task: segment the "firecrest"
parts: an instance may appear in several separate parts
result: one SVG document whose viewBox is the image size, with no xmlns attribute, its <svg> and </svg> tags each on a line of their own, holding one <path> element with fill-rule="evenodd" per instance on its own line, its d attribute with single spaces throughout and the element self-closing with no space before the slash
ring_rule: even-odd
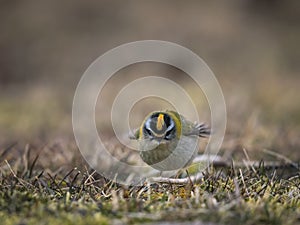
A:
<svg viewBox="0 0 300 225">
<path fill-rule="evenodd" d="M 198 150 L 198 137 L 208 137 L 210 134 L 210 129 L 204 123 L 194 123 L 188 120 L 183 116 L 176 112 L 167 110 L 168 111 L 156 111 L 149 114 L 142 123 L 139 129 L 134 134 L 133 138 L 137 140 L 141 157 L 144 162 L 156 169 L 162 171 L 168 171 L 180 169 L 189 166 L 197 154 Z"/>
</svg>

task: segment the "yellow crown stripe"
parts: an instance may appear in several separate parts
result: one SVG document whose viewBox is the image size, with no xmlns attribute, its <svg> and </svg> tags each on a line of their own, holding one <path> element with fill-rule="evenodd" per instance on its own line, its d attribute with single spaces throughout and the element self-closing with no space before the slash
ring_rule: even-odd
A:
<svg viewBox="0 0 300 225">
<path fill-rule="evenodd" d="M 156 126 L 157 130 L 162 130 L 163 126 L 165 122 L 164 121 L 164 114 L 159 114 L 157 121 L 157 122 Z"/>
</svg>

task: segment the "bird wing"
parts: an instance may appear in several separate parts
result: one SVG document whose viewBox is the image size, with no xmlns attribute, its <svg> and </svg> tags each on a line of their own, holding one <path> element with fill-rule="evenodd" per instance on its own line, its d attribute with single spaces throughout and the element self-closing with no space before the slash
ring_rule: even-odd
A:
<svg viewBox="0 0 300 225">
<path fill-rule="evenodd" d="M 192 122 L 186 119 L 184 116 L 180 115 L 181 123 L 184 124 L 185 124 L 182 128 L 182 134 L 187 136 L 194 135 L 201 137 L 207 138 L 211 134 L 211 130 L 209 126 L 208 126 L 204 123 Z"/>
</svg>

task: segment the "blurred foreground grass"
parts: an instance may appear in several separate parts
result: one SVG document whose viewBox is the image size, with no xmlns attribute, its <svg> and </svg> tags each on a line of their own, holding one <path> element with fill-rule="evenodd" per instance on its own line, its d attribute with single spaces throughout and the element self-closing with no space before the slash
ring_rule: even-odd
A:
<svg viewBox="0 0 300 225">
<path fill-rule="evenodd" d="M 284 178 L 280 175 L 280 170 L 269 170 L 262 165 L 258 168 L 241 168 L 235 167 L 219 170 L 210 169 L 204 172 L 204 178 L 195 184 L 189 183 L 185 185 L 165 184 L 146 184 L 139 186 L 124 186 L 109 181 L 87 168 L 78 169 L 65 166 L 57 167 L 62 161 L 56 159 L 59 154 L 64 159 L 62 150 L 72 150 L 55 146 L 48 146 L 56 157 L 52 158 L 43 154 L 33 155 L 33 147 L 27 146 L 23 154 L 17 159 L 8 157 L 12 153 L 6 152 L 0 156 L 10 159 L 1 161 L 0 192 L 0 216 L 2 224 L 131 224 L 142 224 L 146 223 L 165 224 L 193 224 L 200 221 L 204 224 L 283 224 L 292 225 L 300 223 L 300 189 L 299 168 L 295 175 Z M 52 165 L 44 167 L 45 155 L 48 163 Z"/>
</svg>

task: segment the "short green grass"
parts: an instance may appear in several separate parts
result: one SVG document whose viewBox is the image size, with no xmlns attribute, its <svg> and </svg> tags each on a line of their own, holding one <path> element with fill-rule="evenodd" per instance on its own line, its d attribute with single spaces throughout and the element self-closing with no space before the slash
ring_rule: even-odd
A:
<svg viewBox="0 0 300 225">
<path fill-rule="evenodd" d="M 1 224 L 113 224 L 136 224 L 148 222 L 167 221 L 171 224 L 180 221 L 191 221 L 214 222 L 218 224 L 292 224 L 300 224 L 300 171 L 296 168 L 291 171 L 266 168 L 262 164 L 256 168 L 243 168 L 233 167 L 218 169 L 211 168 L 204 172 L 204 178 L 198 182 L 183 185 L 167 184 L 145 184 L 141 186 L 123 186 L 107 180 L 89 169 L 82 167 L 82 169 L 63 167 L 59 168 L 43 167 L 43 151 L 39 154 L 30 151 L 28 145 L 24 150 L 20 149 L 18 159 L 13 149 L 2 149 L 1 155 L 0 180 L 0 214 Z M 11 157 L 9 151 L 13 153 Z"/>
</svg>

